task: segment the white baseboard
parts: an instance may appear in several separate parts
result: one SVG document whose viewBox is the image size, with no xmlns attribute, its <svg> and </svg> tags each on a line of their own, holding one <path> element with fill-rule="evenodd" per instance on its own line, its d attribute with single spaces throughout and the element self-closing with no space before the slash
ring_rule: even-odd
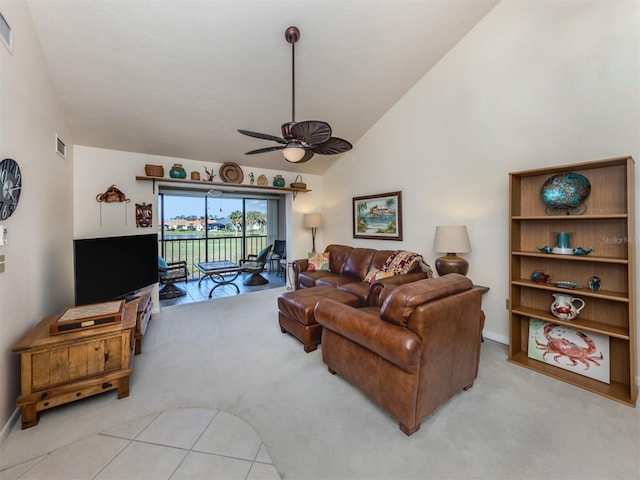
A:
<svg viewBox="0 0 640 480">
<path fill-rule="evenodd" d="M 486 339 L 492 340 L 501 343 L 508 346 L 509 342 L 508 337 L 496 333 L 491 331 L 483 330 L 483 337 Z"/>
<path fill-rule="evenodd" d="M 16 408 L 12 414 L 7 422 L 0 431 L 0 448 L 7 439 L 16 422 L 21 418 L 21 408 Z"/>
</svg>

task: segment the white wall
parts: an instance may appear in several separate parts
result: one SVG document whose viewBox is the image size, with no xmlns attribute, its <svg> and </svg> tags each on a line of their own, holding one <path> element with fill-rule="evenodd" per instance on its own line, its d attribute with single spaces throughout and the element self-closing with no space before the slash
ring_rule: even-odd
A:
<svg viewBox="0 0 640 480">
<path fill-rule="evenodd" d="M 165 177 L 169 177 L 169 172 L 173 163 L 180 163 L 186 171 L 189 179 L 191 171 L 198 171 L 203 178 L 205 168 L 216 173 L 215 181 L 221 181 L 218 172 L 222 163 L 197 161 L 193 160 L 103 149 L 76 145 L 74 152 L 74 218 L 75 238 L 82 238 L 127 235 L 142 233 L 135 223 L 135 203 L 153 204 L 153 228 L 145 230 L 149 233 L 156 232 L 158 211 L 157 197 L 158 187 L 153 193 L 153 182 L 137 181 L 135 177 L 145 175 L 145 164 L 163 165 Z M 305 255 L 311 244 L 310 234 L 302 229 L 302 214 L 314 210 L 314 206 L 320 204 L 322 192 L 322 178 L 316 175 L 306 175 L 302 178 L 312 192 L 298 194 L 294 201 L 291 194 L 287 195 L 287 213 L 286 217 L 289 258 L 297 258 L 301 255 Z M 128 204 L 114 203 L 109 204 L 96 202 L 96 196 L 106 190 L 113 183 L 131 200 Z M 283 175 L 287 185 L 294 181 L 295 175 L 288 172 L 242 167 L 244 175 L 243 187 L 249 187 L 249 173 L 253 172 L 256 179 L 262 174 L 266 175 L 270 182 L 277 173 Z M 201 186 L 189 184 L 180 186 L 194 188 L 209 189 L 205 184 Z"/>
<path fill-rule="evenodd" d="M 73 172 L 72 139 L 63 119 L 27 6 L 24 2 L 0 1 L 0 10 L 13 30 L 14 46 L 12 54 L 0 41 L 0 158 L 14 158 L 21 167 L 23 186 L 18 207 L 12 216 L 1 222 L 8 230 L 8 245 L 0 247 L 0 254 L 5 255 L 6 263 L 5 272 L 0 274 L 0 366 L 0 425 L 6 425 L 8 419 L 15 410 L 15 401 L 19 393 L 19 356 L 9 350 L 30 328 L 44 317 L 58 313 L 73 302 L 73 280 L 72 241 L 73 225 L 72 176 Z M 55 136 L 56 132 L 69 148 L 66 161 L 55 153 Z"/>
<path fill-rule="evenodd" d="M 464 255 L 470 262 L 469 278 L 492 289 L 482 300 L 487 318 L 485 336 L 507 343 L 508 339 L 508 313 L 504 305 L 508 294 L 508 172 L 627 155 L 640 162 L 640 2 L 509 1 L 499 4 L 462 41 L 377 122 L 346 156 L 324 176 L 324 237 L 334 242 L 381 248 L 404 248 L 422 253 L 431 265 L 440 254 L 433 252 L 433 238 L 436 225 L 467 224 L 474 252 Z M 352 240 L 350 197 L 354 196 L 402 190 L 403 194 L 404 242 Z M 636 169 L 636 199 L 640 176 L 640 165 Z"/>
</svg>

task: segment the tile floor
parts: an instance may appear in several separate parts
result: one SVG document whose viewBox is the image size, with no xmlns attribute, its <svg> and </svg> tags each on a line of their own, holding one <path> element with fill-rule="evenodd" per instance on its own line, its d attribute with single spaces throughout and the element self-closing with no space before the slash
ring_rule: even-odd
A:
<svg viewBox="0 0 640 480">
<path fill-rule="evenodd" d="M 183 408 L 162 412 L 136 419 L 40 457 L 0 472 L 0 480 L 53 479 L 130 480 L 151 479 L 156 480 L 223 479 L 233 480 L 280 479 L 265 446 L 252 427 L 238 417 L 217 409 L 197 408 Z"/>
<path fill-rule="evenodd" d="M 217 479 L 234 480 L 281 479 L 272 463 L 266 448 L 251 426 L 239 418 L 223 411 L 213 409 L 191 408 L 166 411 L 132 421 L 84 440 L 0 472 L 0 480 L 58 479 L 119 480 L 134 480 L 149 479 L 158 480 Z M 209 278 L 198 285 L 198 279 L 176 284 L 187 292 L 185 296 L 160 301 L 160 308 L 168 306 L 208 300 L 209 291 L 214 284 Z M 234 283 L 239 287 L 239 294 L 285 286 L 287 279 L 273 271 L 262 274 L 270 281 L 265 285 L 250 287 L 242 286 L 243 274 Z M 232 285 L 216 287 L 212 299 L 238 294 Z"/>
</svg>

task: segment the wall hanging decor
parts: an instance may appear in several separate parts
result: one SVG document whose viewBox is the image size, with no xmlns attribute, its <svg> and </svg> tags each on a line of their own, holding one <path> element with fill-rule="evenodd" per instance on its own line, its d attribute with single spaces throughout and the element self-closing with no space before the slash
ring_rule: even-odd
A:
<svg viewBox="0 0 640 480">
<path fill-rule="evenodd" d="M 0 220 L 4 220 L 10 217 L 17 207 L 19 200 L 22 187 L 22 179 L 20 167 L 16 161 L 9 158 L 5 158 L 0 163 Z"/>
<path fill-rule="evenodd" d="M 402 241 L 402 193 L 401 191 L 357 197 L 353 197 L 353 238 L 383 239 Z"/>
<path fill-rule="evenodd" d="M 144 202 L 141 204 L 136 204 L 136 228 L 148 228 L 152 227 L 152 204 L 148 204 Z"/>
<path fill-rule="evenodd" d="M 124 203 L 125 218 L 125 226 L 127 223 L 127 219 L 126 204 L 130 202 L 131 200 L 127 198 L 125 194 L 119 189 L 115 185 L 111 185 L 105 192 L 97 195 L 96 199 L 100 204 L 100 226 L 102 226 L 102 203 Z"/>
</svg>

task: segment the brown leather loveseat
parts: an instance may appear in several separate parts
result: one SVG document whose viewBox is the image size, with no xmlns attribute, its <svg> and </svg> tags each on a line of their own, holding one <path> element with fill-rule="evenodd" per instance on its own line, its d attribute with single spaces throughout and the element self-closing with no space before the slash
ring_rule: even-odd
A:
<svg viewBox="0 0 640 480">
<path fill-rule="evenodd" d="M 450 274 L 442 277 L 425 279 L 395 287 L 385 287 L 380 296 L 381 306 L 357 309 L 328 299 L 319 300 L 315 308 L 315 319 L 322 327 L 322 357 L 331 373 L 337 373 L 359 389 L 400 422 L 400 429 L 409 436 L 418 430 L 423 419 L 458 392 L 471 387 L 477 375 L 484 315 L 481 309 L 481 289 L 474 288 L 470 279 L 458 274 Z"/>
<path fill-rule="evenodd" d="M 401 251 L 360 248 L 342 245 L 333 244 L 326 247 L 324 254 L 329 257 L 328 270 L 309 270 L 309 259 L 301 259 L 293 261 L 294 279 L 295 290 L 318 286 L 333 287 L 355 295 L 360 299 L 360 306 L 365 306 L 375 302 L 374 298 L 379 294 L 381 288 L 385 285 L 398 285 L 430 277 L 432 276 L 431 268 L 423 261 L 422 257 L 414 253 Z M 377 279 L 367 280 L 367 275 L 374 271 L 381 271 L 385 269 L 390 270 L 395 269 L 397 273 L 392 276 Z"/>
</svg>

